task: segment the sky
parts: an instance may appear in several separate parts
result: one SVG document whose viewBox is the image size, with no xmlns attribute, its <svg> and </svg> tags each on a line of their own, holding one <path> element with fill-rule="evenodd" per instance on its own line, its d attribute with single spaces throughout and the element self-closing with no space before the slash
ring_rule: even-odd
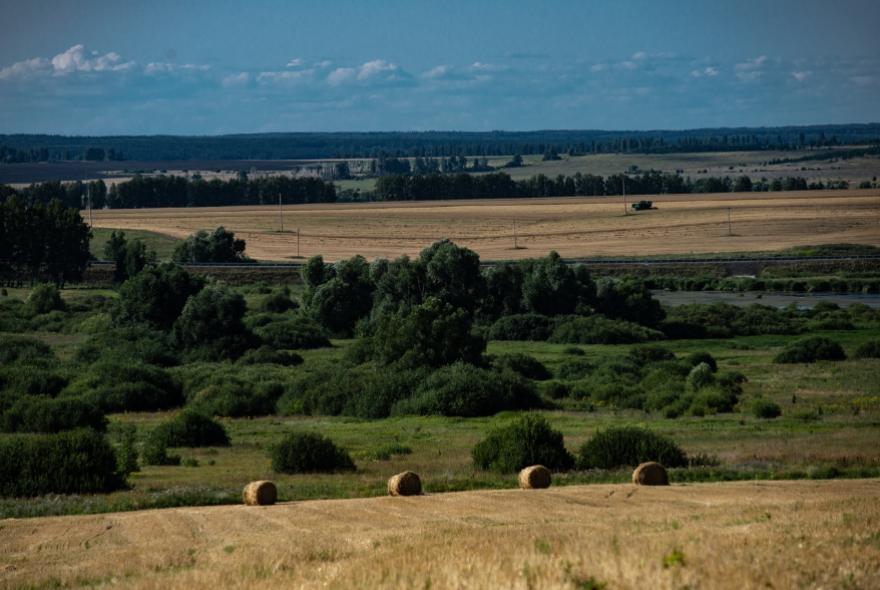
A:
<svg viewBox="0 0 880 590">
<path fill-rule="evenodd" d="M 529 0 L 423 2 L 419 0 L 321 1 L 61 0 L 0 0 L 4 24 L 0 41 L 0 133 L 107 134 L 212 134 L 299 131 L 365 131 L 593 129 L 658 129 L 880 122 L 880 3 L 875 0 L 597 1 Z"/>
</svg>

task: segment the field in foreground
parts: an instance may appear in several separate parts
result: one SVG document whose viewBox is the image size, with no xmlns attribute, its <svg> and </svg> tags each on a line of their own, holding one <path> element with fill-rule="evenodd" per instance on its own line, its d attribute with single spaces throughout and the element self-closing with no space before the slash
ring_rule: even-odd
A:
<svg viewBox="0 0 880 590">
<path fill-rule="evenodd" d="M 682 588 L 876 588 L 880 567 L 880 488 L 877 480 L 817 482 L 748 482 L 643 488 L 625 484 L 563 487 L 539 491 L 482 491 L 400 498 L 310 501 L 267 507 L 201 507 L 100 515 L 0 521 L 0 583 L 5 587 L 75 587 L 107 584 L 135 588 L 238 588 L 319 587 L 342 588 Z"/>
<path fill-rule="evenodd" d="M 360 254 L 368 258 L 413 255 L 436 240 L 447 237 L 475 251 L 485 260 L 531 258 L 556 250 L 565 257 L 765 251 L 818 243 L 860 243 L 880 246 L 880 190 L 868 190 L 642 196 L 655 201 L 656 210 L 624 215 L 624 205 L 618 197 L 555 198 L 304 205 L 285 207 L 283 234 L 277 206 L 166 209 L 106 210 L 94 212 L 94 227 L 156 232 L 174 238 L 183 238 L 198 230 L 224 226 L 247 241 L 247 255 L 259 260 L 289 260 L 297 256 L 297 230 L 301 257 L 321 254 L 329 261 Z M 518 248 L 514 250 L 514 223 Z"/>
</svg>

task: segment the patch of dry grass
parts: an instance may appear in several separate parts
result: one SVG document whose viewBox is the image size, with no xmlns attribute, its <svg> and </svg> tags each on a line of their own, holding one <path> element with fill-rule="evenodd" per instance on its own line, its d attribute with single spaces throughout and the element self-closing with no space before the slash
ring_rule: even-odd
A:
<svg viewBox="0 0 880 590">
<path fill-rule="evenodd" d="M 609 588 L 756 588 L 875 588 L 880 570 L 880 489 L 876 480 L 816 482 L 755 482 L 643 488 L 626 485 L 572 486 L 541 491 L 521 490 L 467 492 L 408 498 L 384 498 L 300 502 L 268 507 L 223 507 L 162 510 L 92 516 L 0 521 L 0 586 L 86 585 L 109 581 L 126 588 L 426 588 L 595 588 L 606 582 Z"/>
</svg>

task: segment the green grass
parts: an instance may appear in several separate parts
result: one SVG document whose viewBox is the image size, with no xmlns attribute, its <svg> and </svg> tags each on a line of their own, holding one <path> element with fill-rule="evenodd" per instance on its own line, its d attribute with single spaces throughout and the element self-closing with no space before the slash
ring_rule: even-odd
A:
<svg viewBox="0 0 880 590">
<path fill-rule="evenodd" d="M 175 247 L 180 241 L 179 239 L 159 233 L 143 230 L 123 230 L 127 240 L 138 239 L 143 241 L 149 249 L 156 252 L 160 260 L 165 260 L 170 259 Z M 117 230 L 110 228 L 93 228 L 92 231 L 93 236 L 90 245 L 90 251 L 92 255 L 99 259 L 104 259 L 104 248 L 112 232 Z"/>
</svg>

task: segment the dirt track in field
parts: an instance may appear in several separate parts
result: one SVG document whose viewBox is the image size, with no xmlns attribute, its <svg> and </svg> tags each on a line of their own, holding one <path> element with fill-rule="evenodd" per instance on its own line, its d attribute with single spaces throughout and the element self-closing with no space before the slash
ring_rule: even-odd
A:
<svg viewBox="0 0 880 590">
<path fill-rule="evenodd" d="M 880 245 L 880 190 L 839 191 L 637 197 L 653 200 L 657 209 L 624 216 L 622 199 L 611 197 L 483 200 L 286 206 L 284 212 L 285 233 L 281 233 L 278 206 L 169 209 L 109 210 L 94 212 L 95 227 L 150 230 L 182 239 L 198 230 L 224 226 L 247 240 L 247 254 L 256 259 L 281 261 L 294 259 L 297 251 L 297 229 L 300 233 L 300 256 L 320 254 L 330 261 L 359 254 L 368 258 L 413 255 L 437 239 L 447 237 L 478 252 L 486 260 L 512 259 L 542 256 L 554 249 L 565 257 L 666 254 L 775 250 L 798 245 L 847 242 Z M 514 250 L 514 224 L 519 248 Z"/>
<path fill-rule="evenodd" d="M 835 481 L 749 482 L 645 488 L 628 485 L 575 486 L 546 489 L 467 492 L 418 497 L 312 501 L 265 507 L 234 506 L 172 509 L 98 515 L 0 521 L 0 587 L 61 587 L 105 583 L 128 588 L 407 588 L 587 588 L 586 581 L 607 582 L 610 588 L 877 588 L 880 584 L 880 488 L 878 480 Z"/>
</svg>

